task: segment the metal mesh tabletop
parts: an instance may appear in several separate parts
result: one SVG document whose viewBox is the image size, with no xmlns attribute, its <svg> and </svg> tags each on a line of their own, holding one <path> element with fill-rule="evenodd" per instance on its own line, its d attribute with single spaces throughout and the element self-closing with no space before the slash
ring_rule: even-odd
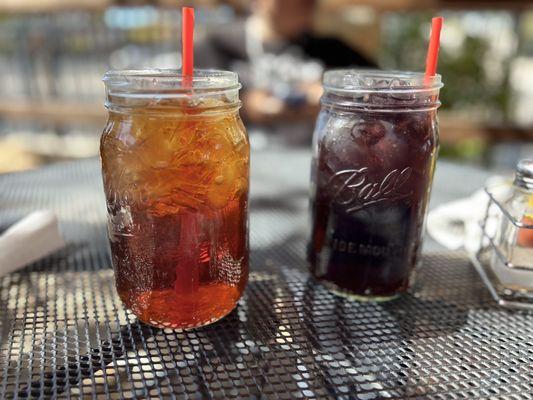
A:
<svg viewBox="0 0 533 400">
<path fill-rule="evenodd" d="M 211 326 L 183 332 L 152 328 L 138 322 L 135 317 L 123 308 L 115 292 L 104 224 L 105 209 L 97 160 L 57 165 L 28 173 L 0 176 L 0 230 L 36 208 L 48 208 L 57 212 L 68 247 L 27 268 L 0 278 L 0 398 L 94 398 L 98 399 L 147 398 L 174 398 L 357 399 L 417 397 L 422 398 L 533 398 L 533 319 L 531 313 L 498 309 L 463 253 L 426 254 L 417 289 L 398 300 L 384 304 L 352 302 L 332 295 L 308 277 L 303 256 L 306 231 L 306 156 L 283 157 L 283 167 L 277 167 L 274 156 L 254 157 L 251 215 L 252 272 L 245 294 L 234 313 Z"/>
</svg>

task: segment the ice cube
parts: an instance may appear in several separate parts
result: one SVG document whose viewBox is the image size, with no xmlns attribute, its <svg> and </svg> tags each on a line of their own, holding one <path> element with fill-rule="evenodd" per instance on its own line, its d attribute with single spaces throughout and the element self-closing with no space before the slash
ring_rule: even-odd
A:
<svg viewBox="0 0 533 400">
<path fill-rule="evenodd" d="M 386 134 L 388 129 L 391 127 L 387 127 L 385 122 L 377 119 L 372 119 L 370 120 L 358 120 L 353 126 L 350 133 L 351 137 L 359 144 L 365 146 L 372 146 L 379 142 Z"/>
</svg>

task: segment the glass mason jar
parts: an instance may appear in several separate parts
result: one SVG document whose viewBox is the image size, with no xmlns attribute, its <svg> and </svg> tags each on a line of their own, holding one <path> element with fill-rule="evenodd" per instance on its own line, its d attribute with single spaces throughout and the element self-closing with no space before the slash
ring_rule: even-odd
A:
<svg viewBox="0 0 533 400">
<path fill-rule="evenodd" d="M 311 171 L 311 197 L 310 206 L 312 229 L 308 252 L 311 273 L 335 293 L 361 299 L 387 300 L 409 288 L 421 248 L 421 241 L 438 148 L 437 120 L 438 94 L 442 86 L 439 74 L 425 83 L 423 74 L 406 72 L 363 70 L 333 70 L 325 73 L 321 112 L 318 117 L 313 143 L 314 154 Z"/>
<path fill-rule="evenodd" d="M 196 70 L 192 81 L 185 81 L 177 70 L 124 70 L 107 72 L 104 78 L 109 117 L 101 139 L 101 160 L 108 215 L 108 230 L 117 290 L 122 301 L 141 321 L 158 327 L 193 328 L 214 322 L 229 313 L 236 305 L 243 292 L 248 276 L 248 222 L 249 144 L 246 132 L 239 115 L 238 80 L 236 73 L 210 70 Z"/>
</svg>

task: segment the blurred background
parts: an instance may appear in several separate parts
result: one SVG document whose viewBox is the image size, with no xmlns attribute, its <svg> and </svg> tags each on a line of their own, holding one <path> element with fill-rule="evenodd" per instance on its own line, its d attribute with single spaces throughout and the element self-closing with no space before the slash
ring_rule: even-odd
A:
<svg viewBox="0 0 533 400">
<path fill-rule="evenodd" d="M 180 67 L 180 5 L 196 6 L 196 65 L 233 69 L 239 73 L 243 82 L 243 114 L 250 131 L 253 146 L 258 150 L 272 146 L 309 146 L 320 94 L 319 80 L 324 69 L 349 65 L 423 71 L 431 17 L 438 14 L 445 17 L 439 66 L 445 85 L 441 95 L 441 156 L 490 167 L 512 168 L 519 157 L 533 156 L 533 2 L 529 0 L 303 0 L 203 1 L 21 0 L 1 0 L 0 5 L 0 172 L 22 170 L 61 160 L 95 156 L 98 151 L 98 140 L 105 121 L 103 74 L 109 68 Z"/>
</svg>

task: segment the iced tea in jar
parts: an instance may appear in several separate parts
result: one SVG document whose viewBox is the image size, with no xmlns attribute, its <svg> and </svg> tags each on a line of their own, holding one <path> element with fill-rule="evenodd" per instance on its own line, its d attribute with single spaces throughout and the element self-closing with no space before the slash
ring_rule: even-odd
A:
<svg viewBox="0 0 533 400">
<path fill-rule="evenodd" d="M 441 83 L 439 74 L 426 79 L 424 74 L 392 71 L 352 70 L 336 70 L 325 72 L 322 107 L 314 134 L 310 205 L 312 230 L 308 251 L 311 273 L 335 293 L 359 299 L 385 300 L 393 298 L 409 288 L 419 256 L 424 225 L 438 148 L 437 121 L 438 95 Z"/>
<path fill-rule="evenodd" d="M 141 321 L 155 326 L 181 329 L 198 327 L 218 320 L 233 310 L 243 292 L 248 277 L 248 223 L 249 145 L 247 135 L 239 115 L 238 81 L 236 73 L 211 70 L 196 70 L 193 77 L 183 78 L 177 70 L 124 70 L 107 72 L 104 78 L 109 118 L 101 139 L 102 172 L 108 212 L 108 230 L 117 291 L 122 301 Z"/>
</svg>

